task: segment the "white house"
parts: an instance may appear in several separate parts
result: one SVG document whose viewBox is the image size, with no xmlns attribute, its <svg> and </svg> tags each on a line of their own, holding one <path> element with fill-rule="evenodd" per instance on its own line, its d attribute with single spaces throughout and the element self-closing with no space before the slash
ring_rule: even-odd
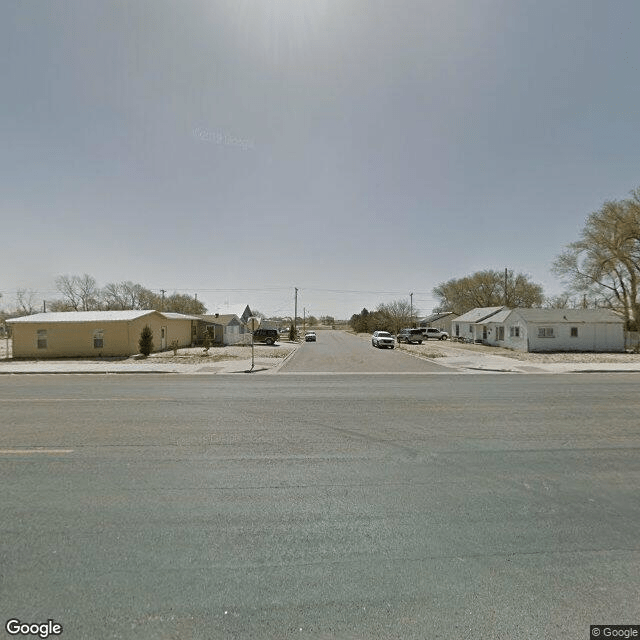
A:
<svg viewBox="0 0 640 640">
<path fill-rule="evenodd" d="M 485 308 L 486 315 L 481 308 L 469 313 L 474 317 L 485 316 L 471 325 L 471 332 L 474 340 L 480 340 L 485 344 L 532 352 L 564 352 L 571 351 L 594 352 L 623 352 L 625 347 L 624 321 L 621 316 L 612 311 L 604 309 L 545 309 L 523 308 L 512 309 L 506 308 Z M 458 322 L 468 314 L 455 320 Z"/>
<path fill-rule="evenodd" d="M 210 315 L 204 315 L 199 317 L 209 326 L 213 328 L 214 332 L 214 336 L 213 340 L 215 344 L 226 345 L 233 345 L 245 342 L 246 326 L 236 314 L 216 314 Z"/>
<path fill-rule="evenodd" d="M 450 335 L 452 337 L 474 342 L 483 340 L 482 323 L 485 319 L 501 311 L 505 307 L 483 307 L 479 308 L 475 308 L 459 316 L 453 320 Z"/>
</svg>

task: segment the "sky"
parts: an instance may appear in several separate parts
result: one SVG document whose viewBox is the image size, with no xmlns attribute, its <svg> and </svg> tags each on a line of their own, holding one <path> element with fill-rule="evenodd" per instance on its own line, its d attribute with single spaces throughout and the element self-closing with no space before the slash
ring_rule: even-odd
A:
<svg viewBox="0 0 640 640">
<path fill-rule="evenodd" d="M 38 301 L 56 299 L 56 276 L 91 274 L 101 286 L 130 279 L 156 291 L 196 294 L 211 311 L 225 304 L 246 304 L 268 315 L 292 315 L 297 287 L 299 314 L 341 318 L 413 295 L 414 308 L 427 315 L 438 304 L 431 291 L 439 283 L 487 269 L 523 272 L 552 296 L 565 288 L 549 269 L 555 257 L 578 236 L 588 215 L 608 200 L 624 198 L 640 184 L 640 3 L 636 0 L 208 0 L 3 0 L 0 4 L 0 276 L 1 307 L 11 307 L 17 289 L 31 290 Z"/>
</svg>

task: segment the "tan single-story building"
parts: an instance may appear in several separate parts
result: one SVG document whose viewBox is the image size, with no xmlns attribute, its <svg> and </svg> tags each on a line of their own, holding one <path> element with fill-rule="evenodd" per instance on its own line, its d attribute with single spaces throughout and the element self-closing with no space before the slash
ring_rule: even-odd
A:
<svg viewBox="0 0 640 640">
<path fill-rule="evenodd" d="M 181 347 L 190 346 L 194 341 L 201 318 L 175 313 L 163 313 L 152 310 L 125 310 L 118 311 L 58 312 L 42 313 L 10 319 L 6 322 L 11 327 L 14 358 L 102 357 L 130 356 L 139 353 L 139 338 L 144 326 L 148 325 L 153 333 L 153 351 L 162 351 L 170 348 L 175 341 Z"/>
</svg>

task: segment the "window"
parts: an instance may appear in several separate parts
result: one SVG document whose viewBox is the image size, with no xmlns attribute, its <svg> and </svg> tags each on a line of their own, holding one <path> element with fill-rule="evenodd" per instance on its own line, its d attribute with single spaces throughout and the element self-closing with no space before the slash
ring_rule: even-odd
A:
<svg viewBox="0 0 640 640">
<path fill-rule="evenodd" d="M 551 327 L 539 327 L 538 330 L 538 337 L 541 338 L 554 338 L 554 329 Z"/>
<path fill-rule="evenodd" d="M 578 337 L 578 327 L 571 327 L 570 332 L 570 336 L 573 337 Z"/>
<path fill-rule="evenodd" d="M 37 349 L 48 349 L 47 336 L 47 330 L 43 329 L 37 331 Z"/>
<path fill-rule="evenodd" d="M 103 336 L 104 331 L 102 330 L 95 330 L 93 336 L 93 347 L 97 349 L 102 349 L 104 345 Z"/>
<path fill-rule="evenodd" d="M 520 327 L 518 326 L 511 326 L 510 329 L 510 337 L 520 337 Z"/>
<path fill-rule="evenodd" d="M 455 324 L 455 333 L 456 337 L 459 337 L 460 333 L 459 332 L 460 328 L 459 324 Z"/>
</svg>

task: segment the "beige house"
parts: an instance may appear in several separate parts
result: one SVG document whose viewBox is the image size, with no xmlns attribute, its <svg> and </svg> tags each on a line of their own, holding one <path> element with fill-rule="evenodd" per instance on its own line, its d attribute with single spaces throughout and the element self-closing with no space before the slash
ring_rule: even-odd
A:
<svg viewBox="0 0 640 640">
<path fill-rule="evenodd" d="M 118 311 L 64 312 L 42 313 L 7 320 L 12 332 L 13 358 L 105 357 L 128 356 L 139 353 L 138 341 L 144 325 L 149 325 L 153 333 L 154 352 L 169 349 L 175 340 L 180 347 L 189 346 L 194 342 L 198 325 L 202 321 L 197 317 L 174 313 L 162 313 L 152 310 L 125 310 Z"/>
</svg>

